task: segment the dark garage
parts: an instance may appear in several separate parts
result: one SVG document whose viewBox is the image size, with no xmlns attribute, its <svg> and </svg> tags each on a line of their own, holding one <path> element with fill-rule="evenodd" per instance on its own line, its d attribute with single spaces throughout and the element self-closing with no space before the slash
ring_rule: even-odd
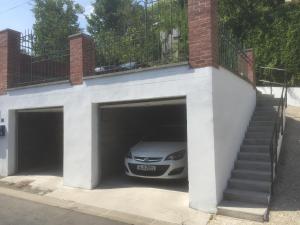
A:
<svg viewBox="0 0 300 225">
<path fill-rule="evenodd" d="M 18 125 L 17 130 L 18 134 L 17 136 L 18 156 L 17 158 L 18 172 L 43 173 L 48 174 L 62 175 L 63 163 L 63 114 L 62 109 L 55 109 L 33 110 L 22 111 L 18 112 L 17 123 Z"/>
<path fill-rule="evenodd" d="M 185 99 L 174 99 L 170 100 L 141 102 L 107 105 L 100 105 L 99 113 L 100 123 L 99 137 L 100 152 L 101 178 L 102 182 L 109 178 L 118 177 L 126 178 L 124 174 L 124 159 L 130 148 L 145 138 L 145 136 L 160 133 L 163 137 L 174 136 L 178 137 L 182 141 L 186 142 L 186 108 Z"/>
</svg>

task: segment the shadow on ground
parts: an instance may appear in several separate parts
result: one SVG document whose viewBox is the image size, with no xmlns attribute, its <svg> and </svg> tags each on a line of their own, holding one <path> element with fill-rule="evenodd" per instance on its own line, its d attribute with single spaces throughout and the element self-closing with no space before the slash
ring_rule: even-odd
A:
<svg viewBox="0 0 300 225">
<path fill-rule="evenodd" d="M 286 117 L 286 127 L 285 134 L 282 147 L 280 159 L 278 167 L 278 174 L 277 179 L 274 185 L 274 192 L 271 205 L 271 211 L 300 211 L 300 116 L 298 121 L 294 115 L 294 118 Z"/>
<path fill-rule="evenodd" d="M 186 180 L 169 180 L 149 179 L 133 178 L 125 176 L 126 175 L 118 175 L 120 176 L 116 176 L 108 178 L 107 178 L 101 182 L 101 184 L 96 188 L 99 189 L 105 189 L 124 188 L 137 187 L 152 188 L 169 190 L 174 191 L 184 192 L 188 193 L 188 181 Z"/>
</svg>

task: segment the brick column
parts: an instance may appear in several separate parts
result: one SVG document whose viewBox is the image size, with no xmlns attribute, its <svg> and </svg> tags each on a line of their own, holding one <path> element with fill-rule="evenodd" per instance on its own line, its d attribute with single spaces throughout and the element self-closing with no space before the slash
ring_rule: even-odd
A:
<svg viewBox="0 0 300 225">
<path fill-rule="evenodd" d="M 189 38 L 189 62 L 191 67 L 196 68 L 211 66 L 218 67 L 218 27 L 217 0 L 188 0 L 188 16 Z"/>
<path fill-rule="evenodd" d="M 1 31 L 0 32 L 0 95 L 2 95 L 6 93 L 8 88 L 12 86 L 13 76 L 18 76 L 20 72 L 20 33 L 16 31 L 8 29 Z"/>
<path fill-rule="evenodd" d="M 247 67 L 248 78 L 251 83 L 252 81 L 253 86 L 256 86 L 256 82 L 255 65 L 255 58 L 253 49 L 248 49 L 247 51 L 246 49 L 246 54 L 249 60 L 249 64 L 248 62 Z"/>
<path fill-rule="evenodd" d="M 95 61 L 95 51 L 93 39 L 89 36 L 85 34 L 81 33 L 78 34 L 72 35 L 69 37 L 70 53 L 70 80 L 71 84 L 75 85 L 82 84 L 84 75 L 85 76 L 94 75 Z"/>
</svg>

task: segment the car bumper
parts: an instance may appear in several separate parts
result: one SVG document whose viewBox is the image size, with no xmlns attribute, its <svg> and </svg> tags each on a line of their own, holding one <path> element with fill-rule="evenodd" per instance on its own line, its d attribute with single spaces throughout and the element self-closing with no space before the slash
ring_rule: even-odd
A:
<svg viewBox="0 0 300 225">
<path fill-rule="evenodd" d="M 148 163 L 138 162 L 132 159 L 125 159 L 125 172 L 127 176 L 144 178 L 157 179 L 182 179 L 187 178 L 187 166 L 186 159 L 175 161 L 165 161 L 154 163 Z M 155 166 L 156 170 L 154 171 L 142 171 L 137 169 L 138 164 L 139 165 L 151 166 Z"/>
</svg>

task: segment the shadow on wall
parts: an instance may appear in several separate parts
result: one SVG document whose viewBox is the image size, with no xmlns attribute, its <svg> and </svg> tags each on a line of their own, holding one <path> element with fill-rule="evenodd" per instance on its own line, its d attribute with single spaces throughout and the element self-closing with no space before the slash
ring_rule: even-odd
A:
<svg viewBox="0 0 300 225">
<path fill-rule="evenodd" d="M 0 137 L 0 158 L 1 160 L 5 160 L 7 157 L 7 147 L 3 146 L 5 142 L 6 141 L 3 141 L 4 138 L 8 138 L 8 130 L 6 125 L 5 127 L 5 137 Z M 1 144 L 2 141 L 2 146 Z"/>
<path fill-rule="evenodd" d="M 286 128 L 285 135 L 283 141 L 282 150 L 280 160 L 278 166 L 278 174 L 277 179 L 274 185 L 274 194 L 272 200 L 271 206 L 271 210 L 276 211 L 300 211 L 300 147 L 300 118 L 297 120 L 293 118 L 287 116 Z"/>
</svg>

